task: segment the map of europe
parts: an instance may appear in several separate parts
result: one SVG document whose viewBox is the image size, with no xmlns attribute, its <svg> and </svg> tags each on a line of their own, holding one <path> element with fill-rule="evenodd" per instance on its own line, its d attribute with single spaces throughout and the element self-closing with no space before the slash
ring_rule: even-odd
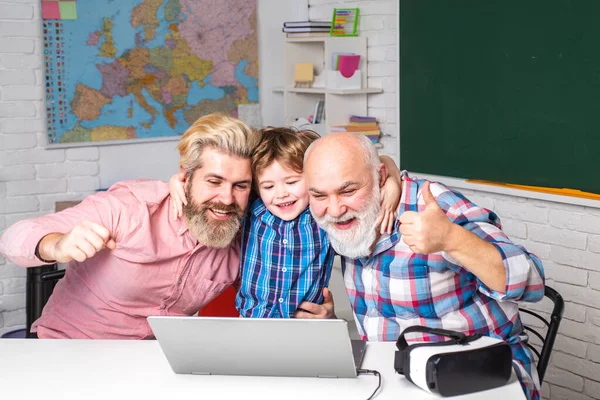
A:
<svg viewBox="0 0 600 400">
<path fill-rule="evenodd" d="M 116 140 L 149 139 L 181 135 L 196 119 L 208 113 L 219 111 L 237 117 L 239 104 L 258 103 L 258 52 L 256 22 L 256 0 L 86 0 L 77 2 L 77 20 L 43 20 L 47 124 L 49 144 L 97 144 Z"/>
</svg>

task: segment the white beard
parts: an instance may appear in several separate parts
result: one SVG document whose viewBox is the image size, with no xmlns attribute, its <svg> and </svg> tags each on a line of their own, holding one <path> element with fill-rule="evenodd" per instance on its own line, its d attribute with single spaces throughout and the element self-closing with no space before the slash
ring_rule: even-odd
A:
<svg viewBox="0 0 600 400">
<path fill-rule="evenodd" d="M 343 256 L 354 259 L 369 256 L 371 253 L 371 248 L 377 237 L 377 235 L 375 223 L 379 215 L 381 209 L 380 202 L 380 194 L 378 186 L 374 185 L 371 198 L 362 210 L 357 212 L 348 212 L 341 217 L 336 218 L 326 215 L 322 217 L 317 217 L 313 215 L 320 227 L 326 231 L 333 247 L 337 253 Z M 357 225 L 347 230 L 340 230 L 335 227 L 335 223 L 349 220 L 356 217 Z"/>
</svg>

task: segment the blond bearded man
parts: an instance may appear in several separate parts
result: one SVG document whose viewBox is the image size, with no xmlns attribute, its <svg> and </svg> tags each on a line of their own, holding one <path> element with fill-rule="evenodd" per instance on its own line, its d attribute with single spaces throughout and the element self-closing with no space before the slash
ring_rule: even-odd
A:
<svg viewBox="0 0 600 400">
<path fill-rule="evenodd" d="M 65 277 L 59 281 L 41 316 L 31 328 L 42 338 L 144 339 L 153 337 L 145 318 L 150 315 L 193 315 L 237 279 L 239 267 L 239 229 L 248 201 L 252 179 L 250 162 L 251 150 L 249 143 L 251 129 L 241 121 L 218 114 L 211 114 L 196 121 L 184 134 L 179 142 L 180 168 L 185 174 L 186 195 L 188 200 L 183 219 L 173 219 L 168 183 L 151 180 L 126 181 L 115 184 L 108 191 L 89 196 L 77 206 L 58 213 L 19 222 L 7 229 L 0 241 L 0 253 L 15 264 L 27 267 L 56 262 L 68 262 Z"/>
</svg>

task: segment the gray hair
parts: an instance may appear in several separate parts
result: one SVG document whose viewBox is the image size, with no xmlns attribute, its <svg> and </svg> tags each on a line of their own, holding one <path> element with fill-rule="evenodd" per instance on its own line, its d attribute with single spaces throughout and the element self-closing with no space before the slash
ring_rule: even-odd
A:
<svg viewBox="0 0 600 400">
<path fill-rule="evenodd" d="M 362 134 L 353 132 L 349 134 L 353 135 L 357 139 L 360 147 L 364 156 L 364 160 L 366 165 L 371 168 L 375 171 L 378 171 L 381 162 L 378 153 L 370 139 L 366 136 Z"/>
<path fill-rule="evenodd" d="M 348 132 L 341 135 L 346 136 L 350 139 L 355 140 L 363 156 L 366 167 L 370 169 L 378 176 L 379 166 L 381 162 L 378 153 L 370 139 L 361 133 L 352 132 Z M 310 144 L 305 153 L 304 158 L 304 162 L 305 164 L 310 153 L 319 141 L 323 140 L 327 140 L 327 136 Z M 379 178 L 374 181 L 378 182 Z"/>
</svg>

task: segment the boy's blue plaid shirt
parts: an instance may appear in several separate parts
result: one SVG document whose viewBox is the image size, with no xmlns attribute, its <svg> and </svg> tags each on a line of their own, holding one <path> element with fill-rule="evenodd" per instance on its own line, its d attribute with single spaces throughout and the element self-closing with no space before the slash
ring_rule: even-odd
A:
<svg viewBox="0 0 600 400">
<path fill-rule="evenodd" d="M 252 206 L 242 229 L 241 260 L 241 286 L 236 298 L 236 306 L 242 317 L 269 318 L 288 318 L 292 316 L 302 301 L 322 303 L 323 299 L 322 289 L 328 285 L 335 253 L 332 248 L 325 232 L 321 230 L 307 208 L 293 221 L 284 221 L 269 212 L 261 199 L 257 199 Z"/>
</svg>

